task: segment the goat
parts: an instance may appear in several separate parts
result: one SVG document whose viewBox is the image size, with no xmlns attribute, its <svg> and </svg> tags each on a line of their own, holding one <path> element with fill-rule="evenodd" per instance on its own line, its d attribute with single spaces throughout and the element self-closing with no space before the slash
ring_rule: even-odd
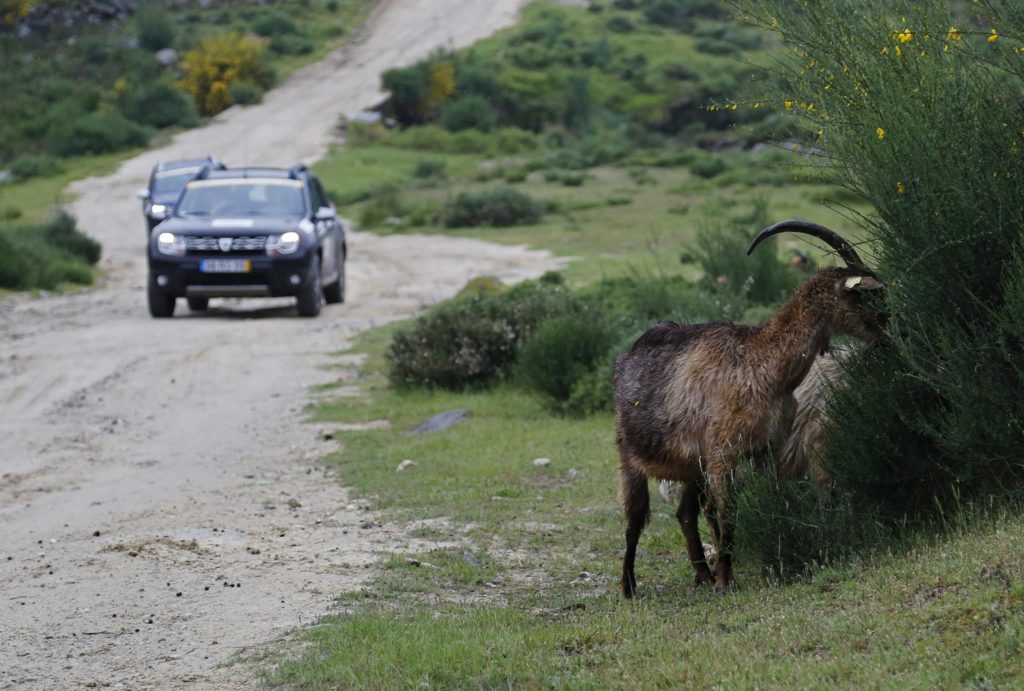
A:
<svg viewBox="0 0 1024 691">
<path fill-rule="evenodd" d="M 754 327 L 726 322 L 683 325 L 662 322 L 648 329 L 627 352 L 616 359 L 613 376 L 621 494 L 627 525 L 621 584 L 623 596 L 632 597 L 636 590 L 634 567 L 637 544 L 649 517 L 649 478 L 683 482 L 682 496 L 676 514 L 683 532 L 697 585 L 713 583 L 716 594 L 725 595 L 732 580 L 733 525 L 730 510 L 731 486 L 742 458 L 749 458 L 762 466 L 785 447 L 797 408 L 794 391 L 805 378 L 817 354 L 825 352 L 833 335 L 848 334 L 871 344 L 882 336 L 886 323 L 886 314 L 875 306 L 884 293 L 882 284 L 860 259 L 853 247 L 836 233 L 816 224 L 800 221 L 785 221 L 761 230 L 751 243 L 748 254 L 766 238 L 788 230 L 815 236 L 833 247 L 848 266 L 822 268 L 796 289 L 792 297 L 767 321 Z M 707 564 L 696 521 L 702 505 L 718 554 L 713 575 Z"/>
<path fill-rule="evenodd" d="M 831 387 L 840 386 L 842 382 L 841 360 L 847 356 L 846 350 L 838 354 L 831 350 L 816 358 L 807 375 L 793 393 L 797 405 L 790 431 L 777 466 L 778 478 L 786 480 L 798 480 L 808 478 L 815 482 L 824 497 L 830 479 L 823 462 L 824 431 L 828 420 L 825 408 L 827 395 Z M 683 483 L 663 479 L 659 485 L 659 492 L 666 503 L 678 505 L 682 497 Z"/>
</svg>

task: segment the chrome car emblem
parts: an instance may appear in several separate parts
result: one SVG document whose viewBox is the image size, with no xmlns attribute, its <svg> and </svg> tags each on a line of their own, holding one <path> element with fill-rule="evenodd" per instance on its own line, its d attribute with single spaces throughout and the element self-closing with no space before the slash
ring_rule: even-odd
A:
<svg viewBox="0 0 1024 691">
<path fill-rule="evenodd" d="M 221 251 L 225 252 L 229 252 L 232 248 L 233 242 L 233 238 L 229 237 L 222 237 L 218 239 L 218 245 Z"/>
</svg>

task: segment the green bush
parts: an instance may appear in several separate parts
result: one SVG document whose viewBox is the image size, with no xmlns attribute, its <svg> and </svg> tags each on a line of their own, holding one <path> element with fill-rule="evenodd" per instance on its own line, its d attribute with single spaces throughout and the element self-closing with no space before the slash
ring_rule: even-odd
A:
<svg viewBox="0 0 1024 691">
<path fill-rule="evenodd" d="M 162 8 L 158 2 L 147 1 L 140 4 L 136 12 L 135 17 L 138 38 L 140 47 L 151 52 L 155 52 L 171 46 L 174 40 L 174 26 L 170 15 Z"/>
<path fill-rule="evenodd" d="M 481 294 L 442 304 L 407 327 L 396 332 L 386 352 L 389 381 L 395 386 L 436 386 L 455 389 L 467 386 L 486 384 L 507 373 L 516 360 L 520 349 L 536 328 L 546 320 L 578 308 L 577 302 L 570 293 L 562 288 L 525 282 L 501 294 Z"/>
<path fill-rule="evenodd" d="M 269 46 L 270 50 L 275 53 L 281 55 L 306 55 L 311 54 L 314 50 L 314 45 L 312 41 L 308 36 L 293 34 L 280 34 L 274 36 L 271 40 Z"/>
<path fill-rule="evenodd" d="M 244 105 L 251 105 L 261 102 L 265 91 L 257 85 L 246 82 L 237 81 L 232 83 L 228 88 L 228 95 L 233 104 Z"/>
<path fill-rule="evenodd" d="M 49 149 L 57 156 L 66 157 L 87 154 L 100 154 L 148 144 L 152 130 L 125 118 L 118 110 L 108 110 L 82 116 L 54 128 L 50 134 Z"/>
<path fill-rule="evenodd" d="M 11 162 L 8 169 L 16 181 L 21 181 L 36 177 L 43 177 L 57 174 L 63 171 L 63 166 L 58 159 L 47 155 L 22 156 Z"/>
<path fill-rule="evenodd" d="M 877 215 L 865 219 L 876 266 L 887 285 L 886 301 L 894 317 L 892 345 L 850 363 L 849 385 L 835 394 L 831 407 L 843 411 L 830 436 L 829 466 L 838 486 L 860 510 L 871 511 L 893 529 L 946 521 L 963 507 L 982 505 L 1024 492 L 1024 466 L 1019 461 L 1024 442 L 1024 410 L 1019 392 L 1024 386 L 1024 331 L 1020 329 L 1024 208 L 1020 203 L 1020 180 L 1024 178 L 1024 156 L 1020 155 L 1024 116 L 1017 99 L 1024 70 L 1010 36 L 1024 35 L 1024 7 L 1008 0 L 985 2 L 971 18 L 955 14 L 941 1 L 899 4 L 900 24 L 893 23 L 892 5 L 881 0 L 824 2 L 811 14 L 781 0 L 743 3 L 750 17 L 778 30 L 793 52 L 781 95 L 804 107 L 792 108 L 810 128 L 820 129 L 825 174 L 871 204 Z M 998 29 L 998 35 L 967 32 L 971 21 Z M 965 28 L 929 34 L 932 26 Z"/>
<path fill-rule="evenodd" d="M 747 255 L 747 249 L 755 233 L 768 224 L 766 199 L 760 198 L 750 218 L 729 219 L 700 229 L 692 253 L 696 262 L 703 271 L 705 284 L 709 290 L 727 293 L 742 299 L 765 305 L 775 304 L 788 298 L 800 280 L 797 274 L 784 262 L 779 259 L 774 239 L 769 239 L 752 254 Z"/>
<path fill-rule="evenodd" d="M 542 394 L 557 407 L 563 407 L 569 400 L 580 381 L 596 368 L 597 364 L 607 353 L 618 337 L 600 314 L 583 311 L 547 320 L 540 325 L 521 349 L 518 360 L 517 373 L 522 382 L 528 387 Z"/>
<path fill-rule="evenodd" d="M 151 83 L 147 83 L 126 91 L 120 98 L 119 105 L 125 116 L 138 123 L 156 128 L 161 128 L 177 125 L 188 127 L 196 124 L 198 120 L 193 99 L 176 87 L 165 82 L 159 81 Z"/>
<path fill-rule="evenodd" d="M 294 21 L 286 14 L 278 11 L 262 15 L 255 19 L 252 23 L 252 29 L 257 35 L 265 37 L 278 37 L 284 35 L 295 33 L 296 29 Z"/>
<path fill-rule="evenodd" d="M 369 199 L 361 211 L 360 220 L 361 226 L 365 228 L 374 228 L 379 226 L 387 219 L 393 217 L 400 217 L 406 213 L 402 201 L 400 186 L 393 183 L 382 183 L 375 186 L 370 193 Z"/>
<path fill-rule="evenodd" d="M 464 130 L 473 129 L 483 132 L 489 132 L 497 126 L 497 118 L 492 110 L 488 101 L 483 96 L 469 95 L 457 99 L 449 103 L 442 109 L 439 120 L 442 127 L 451 132 L 460 132 Z"/>
<path fill-rule="evenodd" d="M 71 217 L 61 214 L 47 223 L 10 226 L 0 229 L 0 288 L 21 290 L 40 289 L 53 289 L 64 283 L 90 284 L 94 278 L 88 264 L 99 259 L 99 245 L 77 232 Z"/>
<path fill-rule="evenodd" d="M 700 177 L 709 179 L 715 177 L 728 170 L 729 165 L 721 155 L 707 154 L 702 154 L 695 157 L 689 167 L 691 173 Z"/>
<path fill-rule="evenodd" d="M 446 162 L 441 159 L 421 159 L 416 165 L 412 172 L 412 176 L 418 179 L 427 180 L 442 180 L 446 178 Z"/>
<path fill-rule="evenodd" d="M 444 225 L 451 228 L 458 227 L 471 227 L 484 225 L 498 227 L 533 224 L 539 221 L 545 210 L 544 204 L 515 189 L 504 187 L 471 192 L 462 192 L 451 202 L 445 206 L 442 212 Z"/>
</svg>

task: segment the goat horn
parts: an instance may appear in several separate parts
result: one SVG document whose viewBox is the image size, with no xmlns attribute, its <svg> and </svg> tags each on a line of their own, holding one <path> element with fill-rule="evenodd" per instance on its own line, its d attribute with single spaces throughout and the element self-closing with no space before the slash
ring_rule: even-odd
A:
<svg viewBox="0 0 1024 691">
<path fill-rule="evenodd" d="M 838 252 L 848 266 L 868 270 L 852 245 L 835 232 L 823 226 L 810 222 L 798 220 L 787 220 L 772 225 L 760 231 L 749 246 L 748 255 L 764 240 L 782 232 L 789 231 L 801 233 L 813 236 L 825 242 Z"/>
</svg>

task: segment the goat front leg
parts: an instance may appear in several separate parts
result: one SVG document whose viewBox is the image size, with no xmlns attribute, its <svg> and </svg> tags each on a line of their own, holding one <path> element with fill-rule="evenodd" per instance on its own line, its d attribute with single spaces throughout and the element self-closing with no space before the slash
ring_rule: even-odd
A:
<svg viewBox="0 0 1024 691">
<path fill-rule="evenodd" d="M 702 491 L 698 482 L 688 482 L 683 485 L 683 490 L 676 516 L 681 526 L 684 536 L 689 559 L 695 571 L 695 585 L 703 585 L 713 582 L 713 576 L 707 563 L 698 527 L 698 515 L 700 507 Z"/>
<path fill-rule="evenodd" d="M 640 536 L 649 518 L 649 493 L 647 476 L 631 462 L 624 454 L 620 466 L 620 472 L 622 491 L 622 499 L 627 522 L 625 537 L 626 543 L 621 582 L 622 594 L 627 598 L 632 598 L 636 590 L 636 581 L 634 573 L 634 565 L 637 547 Z"/>
<path fill-rule="evenodd" d="M 734 530 L 732 498 L 733 482 L 731 474 L 709 478 L 709 491 L 708 502 L 713 507 L 714 521 L 717 528 L 717 542 L 716 546 L 718 553 L 715 564 L 714 590 L 717 595 L 725 596 L 732 581 L 733 541 Z"/>
</svg>

